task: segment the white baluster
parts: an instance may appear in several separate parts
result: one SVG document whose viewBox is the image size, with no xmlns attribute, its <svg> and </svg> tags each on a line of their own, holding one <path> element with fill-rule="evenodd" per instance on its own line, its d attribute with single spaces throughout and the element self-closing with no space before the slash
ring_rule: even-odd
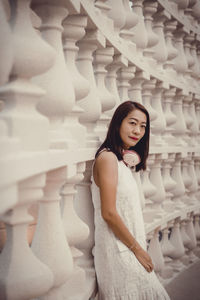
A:
<svg viewBox="0 0 200 300">
<path fill-rule="evenodd" d="M 197 258 L 194 253 L 194 251 L 197 245 L 197 241 L 194 229 L 193 218 L 194 217 L 193 213 L 189 213 L 188 216 L 186 224 L 186 228 L 185 229 L 187 234 L 190 238 L 191 244 L 190 242 L 190 246 L 188 250 L 189 262 L 192 263 L 196 261 L 197 259 Z"/>
<path fill-rule="evenodd" d="M 195 18 L 199 19 L 200 17 L 200 2 L 197 0 L 193 7 L 192 8 L 192 13 Z"/>
<path fill-rule="evenodd" d="M 183 200 L 185 204 L 189 204 L 190 202 L 190 197 L 188 195 L 188 190 L 192 183 L 192 179 L 189 174 L 189 162 L 190 158 L 187 156 L 186 158 L 183 158 L 182 163 L 182 176 L 186 191 L 184 195 L 183 196 Z"/>
<path fill-rule="evenodd" d="M 186 143 L 183 139 L 182 137 L 183 137 L 186 131 L 186 126 L 183 113 L 183 105 L 182 103 L 183 99 L 183 95 L 182 91 L 180 91 L 176 93 L 176 94 L 172 108 L 172 112 L 176 115 L 176 122 L 172 124 L 173 131 L 173 135 L 174 135 L 176 139 L 175 141 L 175 145 L 179 146 L 183 146 L 187 144 Z"/>
<path fill-rule="evenodd" d="M 117 72 L 120 68 L 129 66 L 128 65 L 128 61 L 125 57 L 120 54 L 114 55 L 113 62 L 105 68 L 108 70 L 108 71 L 106 79 L 106 86 L 109 91 L 113 94 L 115 100 L 115 104 L 114 108 L 109 111 L 105 112 L 110 116 L 112 116 L 114 111 L 116 108 L 121 102 L 117 85 Z"/>
<path fill-rule="evenodd" d="M 144 2 L 144 11 L 145 25 L 147 32 L 148 40 L 147 47 L 148 48 L 144 49 L 144 56 L 147 57 L 148 61 L 149 62 L 151 66 L 155 66 L 155 61 L 153 58 L 154 50 L 151 48 L 154 46 L 158 43 L 159 39 L 158 35 L 152 30 L 152 26 L 153 18 L 152 16 L 157 10 L 158 3 L 157 2 L 149 1 L 148 2 Z"/>
<path fill-rule="evenodd" d="M 190 130 L 189 130 L 193 123 L 193 120 L 191 115 L 189 111 L 189 106 L 192 100 L 192 94 L 188 94 L 190 95 L 184 97 L 183 100 L 183 113 L 186 126 L 186 133 L 183 137 L 185 142 L 189 145 L 190 145 L 190 139 L 189 134 Z"/>
<path fill-rule="evenodd" d="M 125 67 L 120 69 L 118 72 L 118 86 L 119 94 L 121 102 L 122 102 L 126 101 L 130 99 L 128 92 L 130 87 L 131 87 L 131 80 L 135 75 L 135 66 L 128 66 L 130 67 Z M 139 100 L 134 100 L 137 101 Z M 133 100 L 132 98 L 131 100 Z"/>
<path fill-rule="evenodd" d="M 149 247 L 148 250 L 149 255 L 151 256 L 154 267 L 155 272 L 160 274 L 164 268 L 165 266 L 164 260 L 159 240 L 158 236 L 159 237 L 158 233 L 160 228 L 156 228 L 154 231 L 153 237 L 150 241 Z"/>
<path fill-rule="evenodd" d="M 154 90 L 156 83 L 156 79 L 152 79 L 150 80 L 145 80 L 142 86 L 142 101 L 144 106 L 145 106 L 149 113 L 150 119 L 150 129 L 151 127 L 150 134 L 150 145 L 154 145 L 156 141 L 156 136 L 152 133 L 154 125 L 154 121 L 158 116 L 158 114 L 151 104 L 152 92 Z"/>
<path fill-rule="evenodd" d="M 195 219 L 194 228 L 196 236 L 196 238 L 199 242 L 200 238 L 200 227 L 199 223 L 200 219 L 200 215 L 196 214 L 198 215 L 195 215 Z"/>
<path fill-rule="evenodd" d="M 46 93 L 38 105 L 38 110 L 49 118 L 50 124 L 50 148 L 73 148 L 77 142 L 73 138 L 69 128 L 67 128 L 66 122 L 64 123 L 72 109 L 75 103 L 75 95 L 70 74 L 65 62 L 62 41 L 62 30 L 63 32 L 62 22 L 68 14 L 68 11 L 62 1 L 58 1 L 56 7 L 53 0 L 44 1 L 34 0 L 33 5 L 34 11 L 40 16 L 42 20 L 41 33 L 43 38 L 54 48 L 56 55 L 55 63 L 49 71 L 42 75 L 35 78 L 34 81 L 38 83 L 41 87 L 45 89 Z"/>
<path fill-rule="evenodd" d="M 88 237 L 89 231 L 88 227 L 79 217 L 76 212 L 74 208 L 74 198 L 77 192 L 76 188 L 76 184 L 80 182 L 83 178 L 83 173 L 85 169 L 85 162 L 77 164 L 77 166 L 73 165 L 69 165 L 67 168 L 67 180 L 63 187 L 61 191 L 61 195 L 63 200 L 63 210 L 62 215 L 63 223 L 66 234 L 67 240 L 69 244 L 72 254 L 74 262 L 74 266 L 73 273 L 70 277 L 68 281 L 63 285 L 62 289 L 63 297 L 69 299 L 74 299 L 74 297 L 81 299 L 83 296 L 85 288 L 86 278 L 84 270 L 77 265 L 77 259 L 82 256 L 82 252 L 77 249 L 76 245 L 81 243 L 83 241 Z"/>
<path fill-rule="evenodd" d="M 165 188 L 166 198 L 163 204 L 163 207 L 165 211 L 170 212 L 174 211 L 175 205 L 172 200 L 173 193 L 172 195 L 171 190 L 176 186 L 176 182 L 174 181 L 170 175 L 171 165 L 171 163 L 173 163 L 175 158 L 175 154 L 171 153 L 169 153 L 167 159 L 163 161 L 162 166 L 162 173 L 164 188 Z"/>
<path fill-rule="evenodd" d="M 138 23 L 138 18 L 137 14 L 132 11 L 130 7 L 129 0 L 123 0 L 124 9 L 125 9 L 126 20 L 125 25 L 124 24 L 122 31 L 121 29 L 120 35 L 123 39 L 127 40 L 128 43 L 131 44 L 132 48 L 131 48 L 133 51 L 133 45 L 134 45 L 132 41 L 133 33 L 131 29 L 133 27 Z"/>
<path fill-rule="evenodd" d="M 200 158 L 198 154 L 197 156 L 195 156 L 194 160 L 195 168 L 196 176 L 198 184 L 198 191 L 196 196 L 197 198 L 200 193 Z"/>
<path fill-rule="evenodd" d="M 176 186 L 170 191 L 172 192 L 174 197 L 173 200 L 175 203 L 176 208 L 178 209 L 184 206 L 184 205 L 181 200 L 182 200 L 182 198 L 185 193 L 185 188 L 181 172 L 181 166 L 182 154 L 180 153 L 176 153 L 175 160 L 175 161 L 172 168 L 171 175 L 172 179 L 176 182 Z"/>
<path fill-rule="evenodd" d="M 108 0 L 107 3 L 111 8 L 108 13 L 108 15 L 114 22 L 114 30 L 117 35 L 119 34 L 121 29 L 125 26 L 126 22 L 126 12 L 123 4 L 123 0 L 120 0 L 116 2 L 115 0 Z"/>
<path fill-rule="evenodd" d="M 69 71 L 74 89 L 76 102 L 88 95 L 90 89 L 88 80 L 81 75 L 76 65 L 76 58 L 79 50 L 77 46 L 76 47 L 76 42 L 82 38 L 85 33 L 85 29 L 87 22 L 86 16 L 74 15 L 70 15 L 64 20 L 63 25 L 64 29 L 63 36 L 63 46 L 67 68 Z M 84 147 L 86 135 L 86 128 L 80 124 L 78 118 L 84 111 L 76 104 L 75 104 L 70 114 L 70 119 L 67 119 L 67 126 L 70 131 L 78 142 L 79 146 Z"/>
<path fill-rule="evenodd" d="M 145 222 L 145 223 L 149 223 L 152 222 L 155 216 L 155 212 L 152 208 L 152 206 L 153 202 L 149 199 L 156 193 L 156 188 L 151 182 L 149 178 L 150 176 L 150 170 L 152 166 L 152 164 L 154 164 L 155 159 L 155 155 L 153 154 L 149 154 L 147 164 L 147 169 L 141 173 L 142 186 L 145 199 L 145 207 L 143 210 L 143 214 Z"/>
<path fill-rule="evenodd" d="M 164 94 L 163 103 L 163 109 L 166 122 L 166 129 L 163 137 L 166 143 L 170 146 L 174 144 L 175 142 L 175 138 L 172 134 L 173 129 L 172 126 L 176 121 L 177 117 L 176 116 L 172 111 L 171 108 L 176 89 L 174 88 L 170 88 L 169 90 L 165 90 L 163 94 Z"/>
<path fill-rule="evenodd" d="M 78 105 L 84 109 L 84 113 L 80 116 L 80 120 L 82 124 L 86 126 L 87 130 L 87 144 L 91 146 L 98 146 L 98 139 L 94 131 L 96 123 L 100 116 L 101 112 L 101 104 L 95 80 L 92 62 L 93 60 L 93 52 L 99 47 L 105 46 L 105 39 L 101 33 L 97 30 L 87 30 L 86 34 L 82 40 L 78 42 L 79 50 L 77 61 L 78 68 L 80 72 L 89 82 L 90 86 L 90 90 L 88 95 L 84 98 L 78 101 Z"/>
<path fill-rule="evenodd" d="M 163 84 L 161 82 L 157 82 L 156 88 L 154 89 L 152 99 L 152 107 L 156 110 L 157 114 L 157 118 L 153 121 L 153 125 L 152 130 L 153 134 L 155 134 L 155 145 L 158 146 L 162 146 L 164 145 L 164 141 L 162 137 L 162 135 L 164 132 L 166 128 L 166 123 L 163 111 L 161 99 L 162 95 L 163 88 Z"/>
<path fill-rule="evenodd" d="M 88 225 L 89 229 L 89 236 L 85 241 L 81 242 L 76 246 L 80 249 L 84 256 L 77 258 L 77 263 L 80 267 L 84 269 L 86 276 L 85 291 L 85 299 L 89 299 L 95 293 L 96 285 L 96 278 L 94 266 L 94 260 L 92 252 L 94 245 L 94 210 L 92 202 L 90 186 L 91 186 L 91 175 L 92 161 L 87 161 L 86 165 L 86 169 L 84 175 L 84 179 L 77 185 L 77 189 L 78 193 L 74 203 L 76 212 L 81 219 Z M 86 296 L 87 292 L 87 298 Z"/>
<path fill-rule="evenodd" d="M 179 78 L 179 80 L 183 82 L 183 76 L 187 70 L 188 66 L 184 50 L 183 43 L 183 39 L 185 35 L 184 29 L 180 27 L 180 28 L 177 29 L 174 34 L 174 45 L 178 51 L 178 54 L 173 60 L 175 70 L 178 72 L 180 80 Z"/>
<path fill-rule="evenodd" d="M 192 123 L 189 127 L 189 135 L 190 139 L 189 142 L 190 146 L 198 146 L 197 139 L 199 132 L 199 125 L 197 119 L 197 117 L 195 109 L 195 99 L 194 97 L 190 103 L 189 108 L 189 113 L 192 119 Z"/>
<path fill-rule="evenodd" d="M 175 250 L 174 247 L 170 242 L 169 238 L 169 228 L 171 224 L 170 225 L 170 221 L 167 228 L 166 226 L 166 228 L 162 230 L 162 238 L 160 243 L 163 256 L 164 256 L 165 266 L 166 267 L 162 269 L 161 276 L 165 279 L 171 279 L 173 276 L 173 269 L 171 266 L 172 258 L 170 258 L 171 254 L 172 256 Z"/>
<path fill-rule="evenodd" d="M 174 67 L 173 59 L 178 55 L 178 51 L 173 45 L 172 41 L 173 37 L 173 33 L 175 30 L 177 25 L 177 21 L 173 21 L 169 20 L 165 22 L 165 26 L 164 28 L 166 43 L 167 51 L 168 55 L 167 60 L 164 64 L 164 68 L 168 73 L 169 74 L 175 78 L 176 74 Z"/>
<path fill-rule="evenodd" d="M 47 175 L 46 185 L 44 189 L 44 196 L 41 200 L 39 204 L 39 210 L 38 221 L 34 238 L 32 244 L 32 248 L 37 257 L 49 267 L 53 273 L 54 277 L 53 288 L 43 297 L 40 299 L 49 300 L 53 300 L 58 299 L 62 297 L 62 287 L 61 287 L 72 274 L 73 269 L 73 265 L 72 256 L 65 234 L 63 224 L 61 217 L 60 204 L 60 194 L 59 196 L 60 188 L 66 179 L 66 167 L 62 167 L 57 169 L 49 171 Z"/>
<path fill-rule="evenodd" d="M 140 201 L 142 209 L 143 210 L 145 206 L 145 200 L 143 191 L 142 186 L 141 177 L 140 172 L 138 172 L 132 171 L 133 176 L 135 179 L 137 183 L 139 193 Z"/>
<path fill-rule="evenodd" d="M 156 154 L 155 157 L 155 162 L 151 169 L 150 175 L 150 179 L 152 183 L 156 188 L 156 193 L 150 198 L 153 202 L 153 208 L 156 209 L 157 213 L 160 215 L 162 215 L 163 210 L 162 208 L 162 204 L 165 199 L 165 191 L 161 174 L 161 161 L 167 157 L 163 154 Z"/>
<path fill-rule="evenodd" d="M 132 4 L 133 11 L 138 15 L 138 22 L 136 25 L 132 30 L 134 34 L 133 38 L 132 39 L 135 44 L 136 44 L 137 50 L 137 55 L 141 55 L 143 50 L 147 47 L 148 41 L 148 36 L 144 21 L 143 8 L 143 4 L 144 0 L 131 0 Z"/>
<path fill-rule="evenodd" d="M 192 177 L 192 183 L 188 188 L 188 195 L 190 199 L 190 203 L 197 204 L 198 202 L 196 195 L 196 193 L 198 190 L 198 183 L 194 167 L 194 158 L 192 154 L 193 153 L 188 153 L 189 167 L 188 172 L 191 179 Z"/>
<path fill-rule="evenodd" d="M 101 49 L 97 49 L 94 54 L 94 72 L 96 80 L 97 88 L 101 104 L 102 113 L 99 120 L 97 122 L 97 126 L 95 130 L 96 134 L 97 133 L 100 140 L 102 142 L 104 141 L 107 130 L 108 123 L 110 118 L 106 114 L 105 112 L 113 108 L 115 104 L 115 100 L 114 95 L 109 92 L 105 85 L 105 77 L 107 72 L 105 68 L 106 66 L 112 62 L 112 58 L 114 54 L 114 48 L 112 47 L 106 47 L 108 48 Z"/>
<path fill-rule="evenodd" d="M 187 249 L 190 249 L 192 247 L 192 243 L 191 239 L 186 232 L 186 224 L 187 220 L 185 219 L 181 221 L 181 226 L 180 230 L 183 243 L 183 244 L 185 248 L 185 253 L 181 258 L 181 260 L 186 266 L 189 265 L 189 256 L 187 254 Z"/>
<path fill-rule="evenodd" d="M 19 183 L 18 188 L 18 201 L 17 205 L 7 212 L 1 219 L 6 224 L 7 236 L 6 243 L 0 257 L 0 282 L 1 280 L 0 294 L 2 300 L 10 299 L 15 300 L 23 300 L 30 299 L 41 296 L 47 292 L 53 286 L 53 275 L 49 268 L 34 256 L 28 244 L 27 237 L 27 226 L 30 221 L 32 221 L 32 217 L 28 214 L 27 210 L 30 205 L 31 204 L 41 199 L 43 195 L 42 189 L 45 184 L 45 174 L 41 174 L 27 179 Z"/>
<path fill-rule="evenodd" d="M 142 71 L 136 71 L 135 76 L 130 82 L 129 93 L 130 99 L 134 101 L 136 101 L 142 104 L 142 83 L 143 83 L 146 78 L 147 80 L 147 75 Z"/>
<path fill-rule="evenodd" d="M 158 64 L 157 66 L 162 72 L 162 67 L 165 62 L 167 61 L 168 55 L 167 50 L 164 33 L 164 23 L 167 19 L 171 18 L 170 17 L 169 13 L 165 10 L 159 10 L 154 16 L 154 20 L 155 20 L 153 28 L 154 32 L 158 35 L 159 39 L 157 44 L 153 47 L 154 53 L 153 57 L 155 58 Z"/>
<path fill-rule="evenodd" d="M 172 252 L 170 255 L 170 256 L 173 260 L 171 264 L 175 272 L 180 272 L 182 269 L 183 271 L 184 266 L 181 262 L 180 259 L 185 253 L 185 249 L 183 243 L 180 231 L 180 218 L 176 218 L 170 237 L 170 241 L 174 248 L 173 254 Z"/>
</svg>

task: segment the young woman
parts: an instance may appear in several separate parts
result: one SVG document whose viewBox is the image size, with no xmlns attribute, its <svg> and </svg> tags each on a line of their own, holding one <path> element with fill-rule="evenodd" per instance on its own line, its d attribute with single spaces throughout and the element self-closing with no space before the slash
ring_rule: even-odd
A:
<svg viewBox="0 0 200 300">
<path fill-rule="evenodd" d="M 107 135 L 105 140 L 96 153 L 93 170 L 92 183 L 91 188 L 95 214 L 95 238 L 94 257 L 98 286 L 98 300 L 169 300 L 169 297 L 154 273 L 152 261 L 146 250 L 146 243 L 144 225 L 138 190 L 137 185 L 132 174 L 131 169 L 125 161 L 124 154 L 129 150 L 134 150 L 136 158 L 139 153 L 140 161 L 136 167 L 136 171 L 146 168 L 146 161 L 149 149 L 149 136 L 150 126 L 149 115 L 146 109 L 139 103 L 130 101 L 126 101 L 117 108 L 110 123 Z"/>
</svg>

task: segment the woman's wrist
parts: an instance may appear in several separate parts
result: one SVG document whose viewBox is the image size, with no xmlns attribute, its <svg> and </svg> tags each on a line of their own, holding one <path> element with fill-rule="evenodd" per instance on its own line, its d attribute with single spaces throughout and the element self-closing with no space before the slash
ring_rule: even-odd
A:
<svg viewBox="0 0 200 300">
<path fill-rule="evenodd" d="M 134 252 L 140 249 L 141 248 L 139 244 L 135 241 L 135 242 L 128 247 L 132 252 Z"/>
</svg>

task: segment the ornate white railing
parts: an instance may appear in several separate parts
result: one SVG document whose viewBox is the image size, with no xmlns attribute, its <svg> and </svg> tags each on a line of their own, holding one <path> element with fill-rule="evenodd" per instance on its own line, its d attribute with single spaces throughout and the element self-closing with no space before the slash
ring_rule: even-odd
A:
<svg viewBox="0 0 200 300">
<path fill-rule="evenodd" d="M 96 285 L 92 251 L 94 240 L 93 209 L 90 190 L 91 167 L 96 149 L 105 136 L 107 126 L 114 109 L 119 103 L 129 99 L 143 103 L 149 111 L 151 119 L 151 144 L 147 171 L 133 175 L 138 180 L 149 248 L 159 279 L 165 284 L 198 259 L 200 252 L 199 244 L 200 238 L 200 52 L 200 0 L 163 1 L 137 0 L 32 0 L 0 0 L 0 7 L 0 158 L 0 248 L 0 300 L 52 299 L 87 300 L 96 294 Z"/>
</svg>

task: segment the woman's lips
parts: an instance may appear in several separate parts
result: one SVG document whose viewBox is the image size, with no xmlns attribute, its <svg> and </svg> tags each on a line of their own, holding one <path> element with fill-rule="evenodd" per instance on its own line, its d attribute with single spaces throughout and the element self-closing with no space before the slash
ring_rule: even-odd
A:
<svg viewBox="0 0 200 300">
<path fill-rule="evenodd" d="M 130 137 L 132 140 L 137 141 L 139 139 L 135 137 Z"/>
</svg>

